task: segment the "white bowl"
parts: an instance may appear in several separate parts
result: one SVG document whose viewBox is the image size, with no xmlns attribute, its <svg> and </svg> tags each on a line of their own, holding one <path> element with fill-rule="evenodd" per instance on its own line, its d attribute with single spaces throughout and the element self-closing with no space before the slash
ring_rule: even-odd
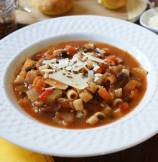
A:
<svg viewBox="0 0 158 162">
<path fill-rule="evenodd" d="M 122 150 L 140 143 L 149 138 L 158 132 L 158 111 L 157 107 L 158 95 L 158 83 L 157 79 L 158 73 L 158 58 L 157 56 L 158 50 L 157 46 L 158 42 L 158 37 L 150 31 L 131 23 L 121 20 L 112 18 L 95 16 L 72 16 L 68 17 L 63 17 L 37 23 L 19 30 L 0 41 L 0 71 L 1 75 L 0 80 L 0 90 L 1 94 L 0 107 L 0 135 L 12 142 L 23 147 L 39 152 L 58 156 L 73 157 L 80 157 L 102 155 Z M 108 43 L 130 52 L 142 65 L 149 72 L 148 77 L 148 82 L 147 91 L 144 97 L 140 103 L 131 113 L 111 124 L 95 128 L 87 129 L 64 129 L 48 126 L 37 121 L 22 111 L 20 107 L 17 103 L 13 93 L 11 84 L 15 70 L 25 58 L 45 47 L 56 42 L 71 40 L 82 40 L 87 40 L 100 41 Z"/>
<path fill-rule="evenodd" d="M 150 26 L 149 21 L 151 20 L 149 19 L 153 17 L 157 14 L 158 16 L 158 7 L 154 8 L 152 8 L 146 11 L 141 15 L 140 20 L 140 24 L 145 27 L 149 29 L 154 32 L 158 33 L 158 28 L 153 28 L 155 27 Z"/>
</svg>

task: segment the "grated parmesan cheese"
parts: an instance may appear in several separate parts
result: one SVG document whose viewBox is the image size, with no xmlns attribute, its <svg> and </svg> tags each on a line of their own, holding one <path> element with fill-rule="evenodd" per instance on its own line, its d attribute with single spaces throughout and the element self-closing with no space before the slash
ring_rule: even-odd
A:
<svg viewBox="0 0 158 162">
<path fill-rule="evenodd" d="M 89 53 L 81 52 L 83 53 L 78 53 L 74 55 L 72 59 L 67 58 L 59 59 L 45 60 L 42 62 L 42 66 L 39 67 L 41 74 L 47 78 L 61 82 L 67 85 L 75 88 L 80 90 L 85 88 L 88 87 L 88 80 L 93 77 L 94 73 L 93 72 L 86 68 L 87 60 L 88 59 L 91 60 L 93 63 L 94 69 L 97 68 L 99 63 L 105 63 L 104 60 L 97 58 L 94 55 L 93 57 L 93 53 L 87 52 Z M 84 76 L 82 75 L 84 74 L 79 71 L 83 68 L 87 69 L 88 75 L 89 76 Z M 80 59 L 80 56 L 82 55 L 87 58 L 86 60 L 84 60 Z"/>
<path fill-rule="evenodd" d="M 88 78 L 83 78 L 81 74 L 82 73 L 77 74 L 71 73 L 69 76 L 68 72 L 64 71 L 66 70 L 62 70 L 55 73 L 51 74 L 49 74 L 49 79 L 54 79 L 58 81 L 64 82 L 65 84 L 73 87 L 79 89 L 83 89 L 87 87 L 88 87 L 88 86 L 87 82 Z"/>
</svg>

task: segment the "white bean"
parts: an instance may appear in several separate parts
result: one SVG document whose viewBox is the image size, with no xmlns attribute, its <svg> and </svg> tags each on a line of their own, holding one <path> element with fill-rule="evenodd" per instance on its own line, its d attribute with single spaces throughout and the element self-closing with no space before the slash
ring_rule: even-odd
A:
<svg viewBox="0 0 158 162">
<path fill-rule="evenodd" d="M 84 109 L 83 101 L 80 99 L 75 100 L 73 101 L 73 105 L 76 111 L 83 111 Z"/>
</svg>

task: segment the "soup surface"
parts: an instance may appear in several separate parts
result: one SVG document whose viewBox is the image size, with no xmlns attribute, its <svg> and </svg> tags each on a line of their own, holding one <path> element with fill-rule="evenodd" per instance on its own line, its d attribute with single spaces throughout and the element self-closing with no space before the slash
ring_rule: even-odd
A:
<svg viewBox="0 0 158 162">
<path fill-rule="evenodd" d="M 49 46 L 49 47 L 35 54 L 30 58 L 26 58 L 25 62 L 18 69 L 13 82 L 13 88 L 18 102 L 24 111 L 31 115 L 34 118 L 42 122 L 53 126 L 65 128 L 87 128 L 99 126 L 112 122 L 120 118 L 132 110 L 140 101 L 144 95 L 147 85 L 147 73 L 140 65 L 134 57 L 122 50 L 107 44 L 99 42 L 77 41 L 72 41 L 70 42 L 65 42 Z"/>
</svg>

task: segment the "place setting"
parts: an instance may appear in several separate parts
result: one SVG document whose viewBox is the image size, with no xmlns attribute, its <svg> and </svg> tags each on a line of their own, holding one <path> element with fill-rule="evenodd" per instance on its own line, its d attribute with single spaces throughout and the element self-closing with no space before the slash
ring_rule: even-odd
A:
<svg viewBox="0 0 158 162">
<path fill-rule="evenodd" d="M 158 20 L 157 1 L 150 1 L 140 0 L 136 1 L 124 0 L 91 0 L 87 1 L 79 0 L 22 0 L 18 1 L 12 0 L 3 0 L 0 4 L 0 71 L 1 75 L 0 80 L 0 89 L 1 93 L 0 108 L 0 155 L 1 153 L 0 161 L 7 162 L 25 161 L 38 162 L 95 161 L 128 161 L 139 159 L 143 160 L 151 157 L 149 162 L 158 159 L 156 149 L 157 145 L 158 121 L 158 111 L 157 107 L 158 95 L 157 89 L 158 85 L 158 66 L 157 49 L 158 39 L 157 33 L 158 27 Z M 132 158 L 133 154 L 137 155 Z"/>
</svg>

